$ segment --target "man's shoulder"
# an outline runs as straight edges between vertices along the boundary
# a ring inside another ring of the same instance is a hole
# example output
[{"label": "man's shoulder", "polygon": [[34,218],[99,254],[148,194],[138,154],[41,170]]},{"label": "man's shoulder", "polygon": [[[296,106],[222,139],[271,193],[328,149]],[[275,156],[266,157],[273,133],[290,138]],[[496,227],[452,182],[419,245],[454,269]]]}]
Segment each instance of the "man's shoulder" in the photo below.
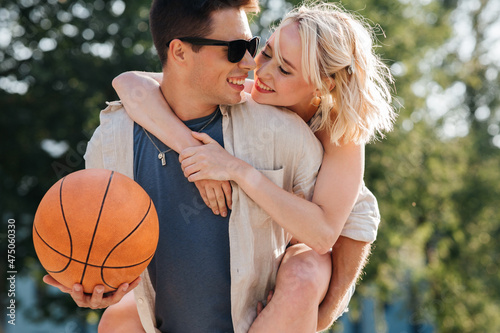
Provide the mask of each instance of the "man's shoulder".
[{"label": "man's shoulder", "polygon": [[297,114],[283,107],[257,103],[250,94],[246,94],[246,99],[244,103],[247,107],[252,108],[252,111],[265,113],[267,116],[270,113],[278,111],[277,113],[279,117],[287,118],[294,121],[301,118]]},{"label": "man's shoulder", "polygon": [[118,126],[122,127],[126,124],[133,124],[133,121],[128,114],[125,109],[121,101],[114,101],[110,102],[106,102],[107,107],[101,110],[100,115],[100,126]]},{"label": "man's shoulder", "polygon": [[105,139],[113,136],[110,134],[128,133],[133,126],[133,121],[128,115],[125,109],[120,101],[114,101],[112,102],[106,102],[107,107],[100,111],[99,120],[99,126],[95,130],[92,136],[91,141],[95,143],[99,143],[108,139]]},{"label": "man's shoulder", "polygon": [[322,147],[318,140],[307,124],[295,113],[285,108],[256,103],[250,96],[246,96],[246,100],[242,103],[232,106],[229,112],[232,125],[232,134],[236,140],[241,140],[245,143],[247,147],[273,146],[280,147],[280,150],[284,152],[289,148],[295,152],[302,151],[307,147],[308,152],[318,152],[318,156],[322,155]]},{"label": "man's shoulder", "polygon": [[87,146],[87,150],[84,157],[86,161],[86,167],[89,168],[95,167],[115,170],[133,178],[133,145],[133,121],[128,115],[121,102],[106,102],[107,107],[100,112],[100,124],[94,132]]},{"label": "man's shoulder", "polygon": [[245,102],[237,105],[244,118],[252,117],[256,121],[265,124],[276,124],[278,123],[287,126],[291,129],[311,131],[308,126],[296,113],[282,107],[280,107],[258,103],[253,100],[250,94],[246,94]]},{"label": "man's shoulder", "polygon": [[117,117],[127,115],[124,107],[121,101],[106,101],[106,106],[105,108],[101,110],[100,115],[101,117],[105,116],[112,117]]}]

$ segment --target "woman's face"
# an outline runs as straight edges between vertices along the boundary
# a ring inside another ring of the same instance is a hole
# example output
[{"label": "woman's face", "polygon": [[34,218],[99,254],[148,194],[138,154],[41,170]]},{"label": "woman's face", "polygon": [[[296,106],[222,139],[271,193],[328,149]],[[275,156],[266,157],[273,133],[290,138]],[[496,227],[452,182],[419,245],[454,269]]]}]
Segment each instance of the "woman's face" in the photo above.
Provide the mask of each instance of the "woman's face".
[{"label": "woman's face", "polygon": [[315,87],[304,79],[302,69],[302,45],[297,23],[285,25],[281,30],[279,44],[281,55],[285,64],[280,64],[274,50],[275,46],[274,33],[269,39],[264,49],[256,56],[255,61],[257,65],[255,72],[255,82],[251,94],[254,100],[259,103],[286,107],[296,113],[307,122],[312,117],[315,111],[310,108],[311,99],[314,97]]}]

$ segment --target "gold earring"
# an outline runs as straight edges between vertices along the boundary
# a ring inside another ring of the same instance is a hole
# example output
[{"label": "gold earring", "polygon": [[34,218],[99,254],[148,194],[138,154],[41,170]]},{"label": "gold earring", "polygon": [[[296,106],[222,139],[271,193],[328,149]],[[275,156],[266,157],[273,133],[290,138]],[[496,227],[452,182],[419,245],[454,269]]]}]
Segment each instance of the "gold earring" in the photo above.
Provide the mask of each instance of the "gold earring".
[{"label": "gold earring", "polygon": [[320,106],[321,102],[321,98],[317,95],[315,95],[312,99],[310,103],[313,106],[317,108]]}]

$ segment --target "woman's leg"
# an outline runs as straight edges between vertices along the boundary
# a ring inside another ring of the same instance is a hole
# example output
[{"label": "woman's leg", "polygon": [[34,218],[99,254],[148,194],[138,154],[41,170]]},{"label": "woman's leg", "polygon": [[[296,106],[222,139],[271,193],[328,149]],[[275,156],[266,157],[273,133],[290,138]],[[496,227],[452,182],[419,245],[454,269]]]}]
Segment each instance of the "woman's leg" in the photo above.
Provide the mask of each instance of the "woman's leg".
[{"label": "woman's leg", "polygon": [[104,312],[99,323],[98,329],[98,333],[114,333],[123,332],[140,333],[145,332],[141,324],[133,292],[129,292],[117,303],[107,308]]},{"label": "woman's leg", "polygon": [[265,332],[296,332],[311,333],[316,332],[318,317],[318,308],[328,289],[332,271],[331,254],[320,255],[304,244],[297,244],[288,248],[278,271],[275,290],[271,300],[258,316],[250,328],[250,333]]}]

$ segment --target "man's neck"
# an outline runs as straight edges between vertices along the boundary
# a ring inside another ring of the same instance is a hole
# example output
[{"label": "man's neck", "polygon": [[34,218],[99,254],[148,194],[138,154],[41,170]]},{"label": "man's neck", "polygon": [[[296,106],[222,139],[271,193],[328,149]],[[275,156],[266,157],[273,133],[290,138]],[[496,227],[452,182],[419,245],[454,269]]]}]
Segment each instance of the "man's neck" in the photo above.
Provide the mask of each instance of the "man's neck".
[{"label": "man's neck", "polygon": [[160,86],[162,94],[172,110],[180,120],[185,121],[204,117],[216,111],[217,105],[211,105],[205,104],[196,99],[199,94],[187,85],[185,85],[164,73],[164,79]]}]

